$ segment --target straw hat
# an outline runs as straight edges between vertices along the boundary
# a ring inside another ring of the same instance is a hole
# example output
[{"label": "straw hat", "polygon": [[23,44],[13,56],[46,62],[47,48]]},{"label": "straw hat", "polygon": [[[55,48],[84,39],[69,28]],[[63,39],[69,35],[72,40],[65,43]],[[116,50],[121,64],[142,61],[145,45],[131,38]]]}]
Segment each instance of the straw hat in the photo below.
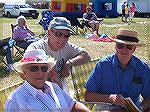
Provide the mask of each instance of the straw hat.
[{"label": "straw hat", "polygon": [[49,68],[50,71],[54,66],[56,64],[56,60],[55,62],[54,58],[50,57],[47,55],[46,54],[44,50],[40,49],[34,49],[29,51],[28,51],[24,53],[24,56],[20,61],[13,64],[15,70],[20,73],[23,73],[22,69],[22,65],[23,66],[27,64],[32,64],[30,63],[35,64],[39,63],[44,64],[48,64]]},{"label": "straw hat", "polygon": [[115,42],[126,44],[136,45],[137,46],[141,46],[145,44],[139,42],[138,35],[139,34],[135,31],[132,31],[128,29],[119,28],[118,33],[117,35],[112,38],[113,37],[108,37]]}]

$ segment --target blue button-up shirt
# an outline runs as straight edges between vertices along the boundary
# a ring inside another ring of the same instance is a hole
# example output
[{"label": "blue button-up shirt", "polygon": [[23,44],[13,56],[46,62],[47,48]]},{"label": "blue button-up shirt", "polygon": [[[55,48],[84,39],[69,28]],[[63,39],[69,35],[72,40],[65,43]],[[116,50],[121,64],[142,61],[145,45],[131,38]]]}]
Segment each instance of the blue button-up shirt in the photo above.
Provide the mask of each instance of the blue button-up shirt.
[{"label": "blue button-up shirt", "polygon": [[122,94],[125,98],[127,97],[131,97],[131,98],[137,105],[138,107],[139,103],[139,99],[140,94],[141,94],[143,98],[149,98],[150,96],[150,89],[148,89],[150,85],[150,70],[147,64],[143,61],[134,56],[133,56],[128,65],[126,69],[123,69],[122,65],[120,63],[116,54],[112,54],[100,60],[96,65],[87,81],[85,85],[85,87],[88,91],[93,92],[104,94]]}]

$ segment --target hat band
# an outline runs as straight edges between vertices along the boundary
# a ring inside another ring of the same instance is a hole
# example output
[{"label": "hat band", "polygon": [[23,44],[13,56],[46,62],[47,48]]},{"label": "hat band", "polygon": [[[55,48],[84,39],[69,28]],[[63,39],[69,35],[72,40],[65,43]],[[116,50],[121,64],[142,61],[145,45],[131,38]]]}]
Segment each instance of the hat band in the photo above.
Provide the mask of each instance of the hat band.
[{"label": "hat band", "polygon": [[127,41],[134,42],[138,43],[139,41],[140,40],[135,37],[128,36],[118,35],[117,35],[116,38],[120,40]]},{"label": "hat band", "polygon": [[42,61],[47,61],[42,57],[36,57],[30,56],[26,58],[24,58],[20,61],[23,62],[31,62],[33,61],[37,62]]}]

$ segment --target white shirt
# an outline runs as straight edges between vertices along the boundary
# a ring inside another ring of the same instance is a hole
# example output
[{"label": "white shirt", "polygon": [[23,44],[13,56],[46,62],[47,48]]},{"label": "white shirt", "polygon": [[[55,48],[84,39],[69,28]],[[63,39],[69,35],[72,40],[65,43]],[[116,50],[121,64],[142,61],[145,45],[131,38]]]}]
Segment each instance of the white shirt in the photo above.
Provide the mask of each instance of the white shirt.
[{"label": "white shirt", "polygon": [[[52,112],[70,112],[72,108],[75,103],[75,100],[73,99],[66,93],[56,84],[49,82],[46,81],[45,84],[44,89],[45,87],[44,93],[40,90],[37,89],[33,87],[26,81],[22,85],[13,92],[11,93],[6,102],[5,107],[5,112]],[[54,94],[52,91],[54,90]],[[52,89],[53,87],[54,89]],[[56,97],[58,98],[55,98]]]}]

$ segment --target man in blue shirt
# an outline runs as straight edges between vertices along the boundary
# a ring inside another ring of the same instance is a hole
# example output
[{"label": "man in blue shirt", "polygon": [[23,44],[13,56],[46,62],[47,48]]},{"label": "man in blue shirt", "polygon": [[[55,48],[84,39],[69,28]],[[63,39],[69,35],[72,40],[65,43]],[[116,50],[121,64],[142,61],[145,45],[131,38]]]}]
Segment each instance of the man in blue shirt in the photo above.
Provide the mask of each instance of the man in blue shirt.
[{"label": "man in blue shirt", "polygon": [[[120,28],[117,35],[116,34],[115,38],[110,38],[116,42],[115,49],[116,49],[116,53],[103,58],[98,62],[92,72],[85,85],[86,90],[85,95],[85,99],[86,101],[95,102],[104,102],[114,104],[110,107],[104,106],[99,108],[106,110],[104,109],[111,109],[109,110],[116,108],[118,111],[118,107],[120,109],[126,105],[125,98],[130,97],[137,106],[144,109],[145,110],[149,108],[150,110],[150,89],[148,89],[150,85],[150,69],[146,63],[135,56],[133,54],[137,46],[141,46],[142,44],[143,43],[139,43],[139,39],[137,37],[138,33],[136,31],[132,31],[127,29],[124,29]],[[142,96],[144,100],[142,102],[140,96],[141,95]],[[103,108],[103,107],[107,107],[107,108]]]}]

